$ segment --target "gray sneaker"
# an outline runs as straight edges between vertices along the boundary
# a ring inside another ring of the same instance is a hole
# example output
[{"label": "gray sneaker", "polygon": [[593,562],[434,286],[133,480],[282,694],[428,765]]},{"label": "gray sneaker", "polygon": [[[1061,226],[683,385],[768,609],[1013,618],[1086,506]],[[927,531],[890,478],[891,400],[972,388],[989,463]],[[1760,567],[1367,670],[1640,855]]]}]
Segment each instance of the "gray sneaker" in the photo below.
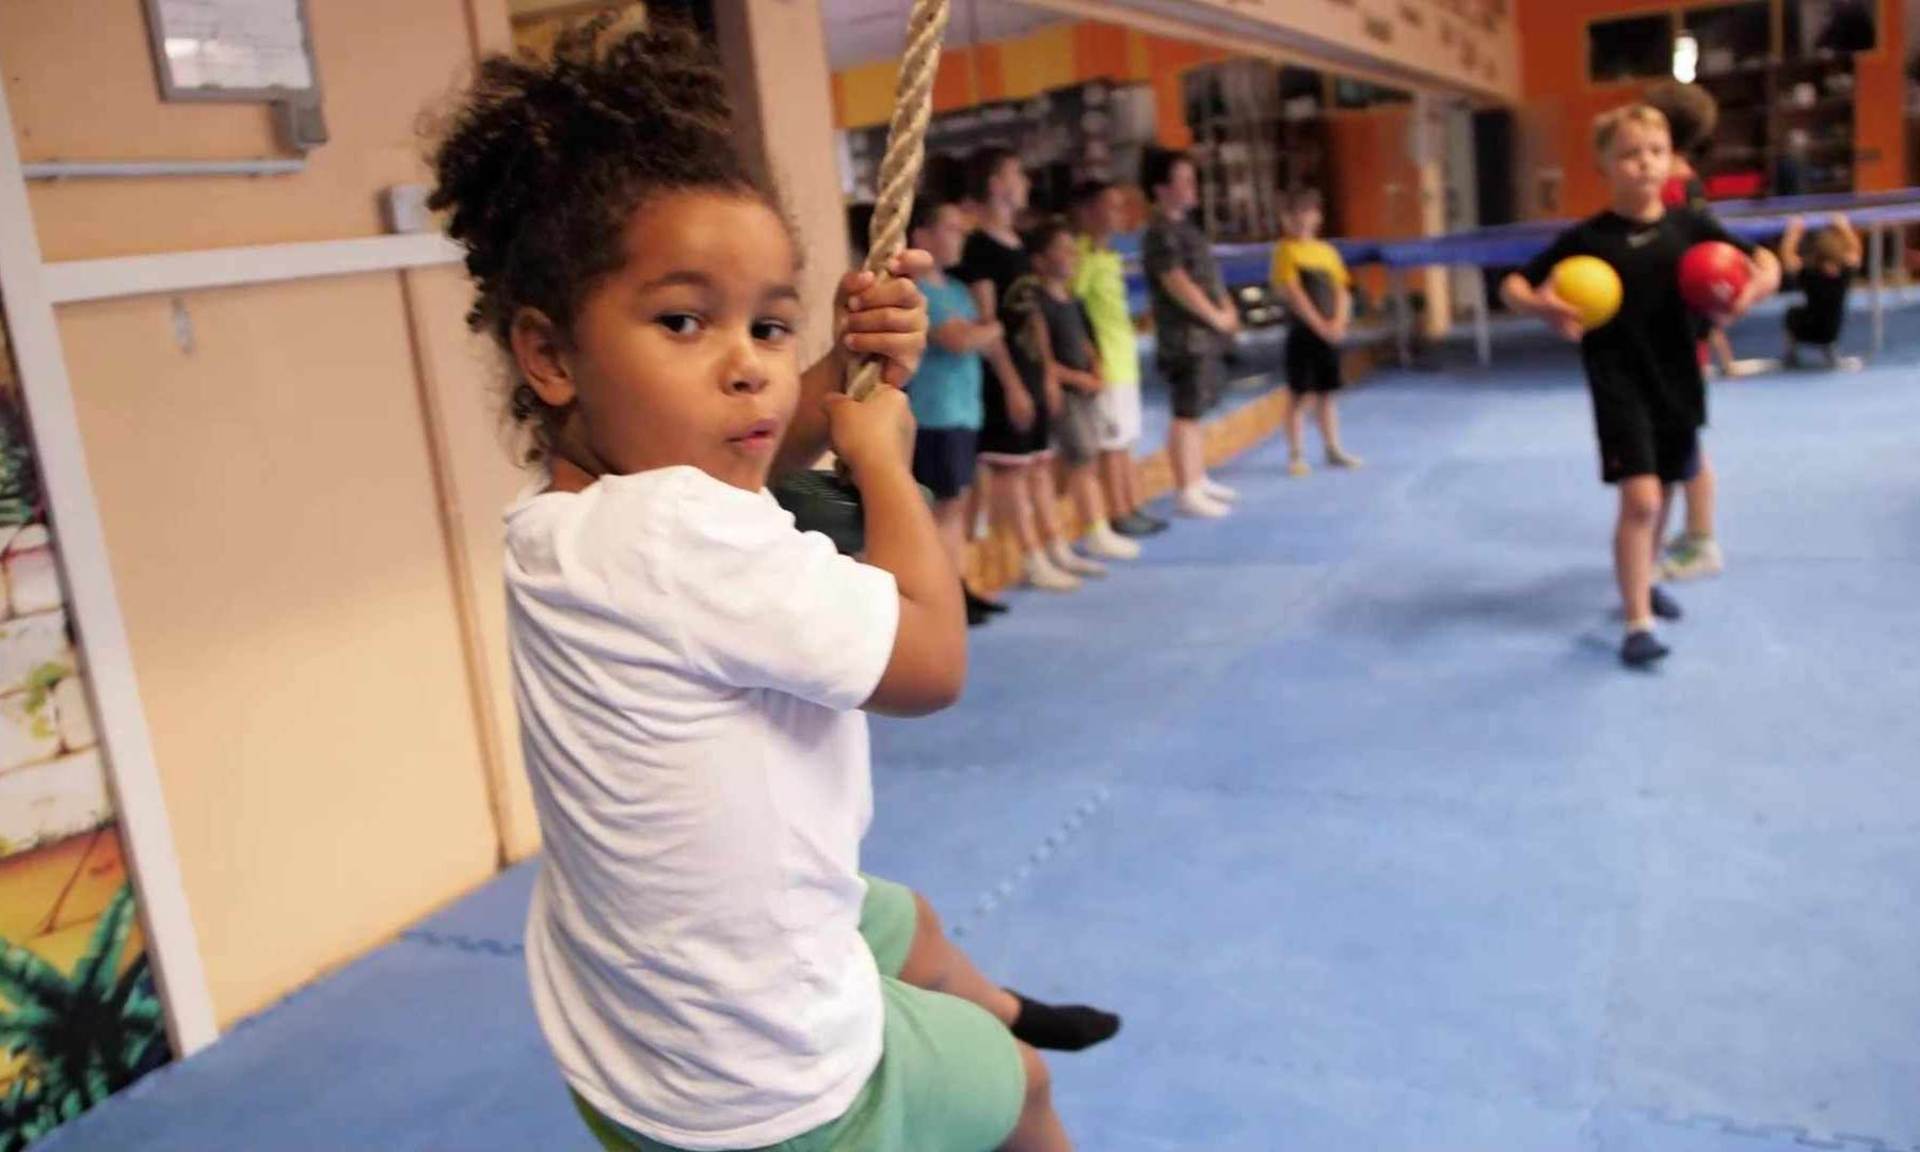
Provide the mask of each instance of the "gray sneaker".
[{"label": "gray sneaker", "polygon": [[1662,564],[1661,572],[1664,578],[1676,582],[1682,582],[1715,576],[1724,570],[1724,559],[1717,542],[1710,538],[1697,538],[1690,536],[1682,536],[1671,543]]}]

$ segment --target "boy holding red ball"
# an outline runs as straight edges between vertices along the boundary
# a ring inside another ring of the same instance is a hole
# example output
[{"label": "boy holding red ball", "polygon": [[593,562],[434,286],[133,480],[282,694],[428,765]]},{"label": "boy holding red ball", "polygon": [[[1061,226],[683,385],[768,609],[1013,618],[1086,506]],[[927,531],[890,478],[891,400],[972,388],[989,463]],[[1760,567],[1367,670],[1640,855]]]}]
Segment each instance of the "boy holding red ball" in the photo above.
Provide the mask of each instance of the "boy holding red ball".
[{"label": "boy holding red ball", "polygon": [[[1619,488],[1619,508],[1613,545],[1615,571],[1627,626],[1620,657],[1631,667],[1651,666],[1669,653],[1653,631],[1654,619],[1678,620],[1680,606],[1652,582],[1673,485],[1686,482],[1699,468],[1699,430],[1706,423],[1706,394],[1692,320],[1682,298],[1679,271],[1684,255],[1697,244],[1716,241],[1735,245],[1752,262],[1747,282],[1718,318],[1731,321],[1778,287],[1779,265],[1772,255],[1734,238],[1712,218],[1685,207],[1669,208],[1661,196],[1672,167],[1671,139],[1665,116],[1647,105],[1631,105],[1601,116],[1595,125],[1595,149],[1610,190],[1610,208],[1568,229],[1545,251],[1503,282],[1502,295],[1511,309],[1536,315],[1580,347],[1592,399],[1604,481]],[[1611,321],[1584,329],[1576,309],[1544,285],[1558,262],[1576,255],[1596,256],[1617,271],[1623,288],[1620,308]]]}]

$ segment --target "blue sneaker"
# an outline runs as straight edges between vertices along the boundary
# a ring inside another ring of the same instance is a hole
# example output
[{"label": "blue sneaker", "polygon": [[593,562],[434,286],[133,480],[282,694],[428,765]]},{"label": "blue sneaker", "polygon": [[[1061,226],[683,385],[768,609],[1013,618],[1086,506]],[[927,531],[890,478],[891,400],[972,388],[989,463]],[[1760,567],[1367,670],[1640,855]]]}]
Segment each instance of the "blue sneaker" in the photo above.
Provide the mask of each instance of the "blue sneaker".
[{"label": "blue sneaker", "polygon": [[1669,650],[1652,631],[1641,630],[1628,633],[1622,645],[1620,655],[1623,663],[1632,668],[1643,668],[1651,666],[1669,654]]},{"label": "blue sneaker", "polygon": [[1662,588],[1656,585],[1650,591],[1650,609],[1656,618],[1668,621],[1677,621],[1683,618],[1682,609],[1676,600]]}]

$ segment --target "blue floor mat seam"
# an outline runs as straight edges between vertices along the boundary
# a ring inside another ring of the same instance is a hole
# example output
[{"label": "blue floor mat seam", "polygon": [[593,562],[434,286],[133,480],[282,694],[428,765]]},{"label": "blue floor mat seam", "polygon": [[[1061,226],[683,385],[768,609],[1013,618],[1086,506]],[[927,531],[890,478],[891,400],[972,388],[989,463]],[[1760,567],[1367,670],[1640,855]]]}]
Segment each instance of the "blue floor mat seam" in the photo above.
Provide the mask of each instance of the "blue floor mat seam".
[{"label": "blue floor mat seam", "polygon": [[949,934],[956,939],[963,937],[987,918],[1018,891],[1035,872],[1060,853],[1077,835],[1089,818],[1106,808],[1112,796],[1112,786],[1106,782],[1100,782],[1089,797],[1076,806],[1008,875],[980,896],[969,909],[966,918],[949,926]]},{"label": "blue floor mat seam", "polygon": [[399,941],[437,948],[448,948],[470,954],[495,956],[505,958],[518,958],[523,956],[525,951],[524,944],[518,941],[502,941],[485,938],[420,930],[414,930],[401,934]]},{"label": "blue floor mat seam", "polygon": [[1873,1152],[1920,1152],[1920,1146],[1892,1142],[1880,1137],[1850,1132],[1818,1133],[1803,1126],[1787,1123],[1747,1122],[1715,1113],[1676,1115],[1657,1108],[1631,1108],[1630,1113],[1664,1127],[1716,1132],[1737,1137],[1772,1140],[1790,1139],[1797,1144],[1810,1148],[1834,1150],[1866,1149]]}]

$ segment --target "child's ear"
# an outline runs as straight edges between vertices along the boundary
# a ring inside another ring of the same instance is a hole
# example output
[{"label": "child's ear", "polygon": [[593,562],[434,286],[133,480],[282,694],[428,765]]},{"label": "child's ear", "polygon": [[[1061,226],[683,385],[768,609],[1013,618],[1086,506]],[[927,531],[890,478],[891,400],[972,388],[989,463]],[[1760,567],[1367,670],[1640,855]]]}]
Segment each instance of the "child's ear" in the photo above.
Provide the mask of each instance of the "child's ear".
[{"label": "child's ear", "polygon": [[563,409],[574,401],[577,390],[565,352],[565,346],[560,329],[540,310],[522,307],[514,317],[510,330],[510,344],[516,364],[522,377],[547,406]]}]

